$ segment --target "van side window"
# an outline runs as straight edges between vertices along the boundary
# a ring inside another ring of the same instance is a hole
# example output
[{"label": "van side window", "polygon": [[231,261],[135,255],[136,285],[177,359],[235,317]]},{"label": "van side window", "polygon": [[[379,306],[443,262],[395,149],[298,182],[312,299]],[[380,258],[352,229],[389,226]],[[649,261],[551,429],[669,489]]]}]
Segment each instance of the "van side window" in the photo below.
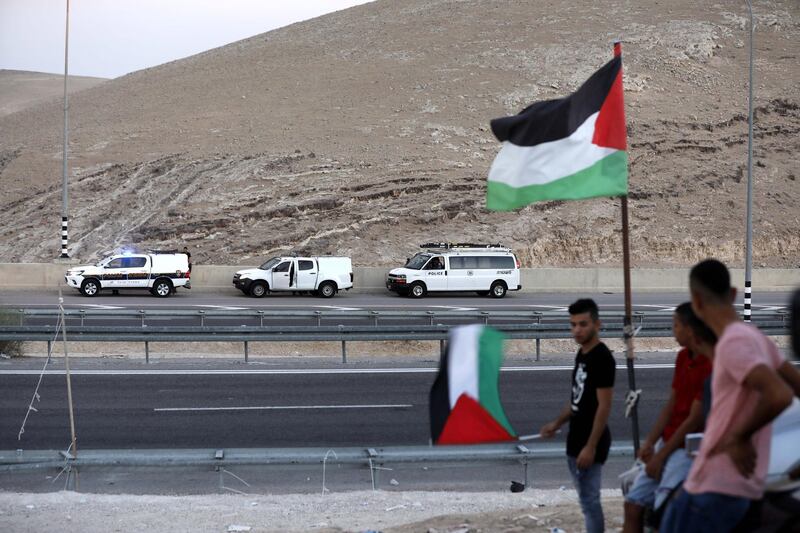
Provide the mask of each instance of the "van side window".
[{"label": "van side window", "polygon": [[464,257],[463,258],[464,262],[463,267],[465,269],[474,269],[478,268],[478,258],[475,256],[466,256]]},{"label": "van side window", "polygon": [[493,268],[493,260],[492,262],[493,257],[485,256],[477,256],[478,264],[478,269],[489,269]]},{"label": "van side window", "polygon": [[288,272],[291,263],[288,261],[284,261],[286,262],[281,263],[273,269],[273,272]]},{"label": "van side window", "polygon": [[435,256],[430,260],[424,268],[424,270],[444,270],[444,261],[443,257],[439,256]]},{"label": "van side window", "polygon": [[300,260],[298,261],[299,265],[299,270],[302,271],[312,270],[314,268],[314,264],[313,261],[304,260]]},{"label": "van side window", "polygon": [[516,265],[513,257],[507,256],[493,256],[491,258],[492,268],[501,269],[515,269]]},{"label": "van side window", "polygon": [[450,266],[451,270],[461,269],[465,269],[464,264],[464,257],[460,257],[454,256],[449,258],[449,262],[450,260]]}]

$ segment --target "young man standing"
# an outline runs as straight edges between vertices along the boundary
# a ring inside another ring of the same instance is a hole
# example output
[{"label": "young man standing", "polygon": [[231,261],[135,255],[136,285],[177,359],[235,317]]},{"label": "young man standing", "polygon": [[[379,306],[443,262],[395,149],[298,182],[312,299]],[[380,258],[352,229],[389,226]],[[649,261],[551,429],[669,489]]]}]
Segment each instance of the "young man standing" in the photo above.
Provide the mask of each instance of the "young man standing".
[{"label": "young man standing", "polygon": [[755,327],[740,321],[734,305],[736,290],[730,286],[730,275],[725,265],[715,260],[706,260],[694,266],[689,276],[693,311],[720,337],[714,351],[711,409],[699,452],[681,492],[667,509],[661,528],[661,533],[730,532],[744,516],[752,500],[759,499],[763,493],[768,465],[771,439],[771,422],[792,402],[792,391],[777,372],[785,362],[777,347]]},{"label": "young man standing", "polygon": [[616,364],[610,350],[599,338],[600,323],[598,308],[592,299],[580,299],[569,307],[571,332],[574,340],[580,345],[572,375],[571,400],[555,420],[542,427],[541,435],[546,438],[552,438],[560,427],[569,422],[566,451],[568,465],[579,499],[588,533],[604,532],[604,519],[600,497],[602,467],[608,456],[611,438],[607,423],[611,409]]},{"label": "young man standing", "polygon": [[625,512],[624,533],[642,532],[645,508],[659,510],[673,490],[685,480],[692,463],[692,457],[684,451],[685,436],[700,429],[703,423],[702,405],[703,385],[711,373],[711,353],[699,351],[698,347],[708,349],[706,344],[696,343],[691,328],[691,321],[695,318],[690,302],[677,306],[673,316],[673,333],[678,344],[683,347],[677,354],[669,399],[663,408],[656,422],[640,448],[639,457],[645,464],[644,470],[638,475],[626,496],[624,507]]}]

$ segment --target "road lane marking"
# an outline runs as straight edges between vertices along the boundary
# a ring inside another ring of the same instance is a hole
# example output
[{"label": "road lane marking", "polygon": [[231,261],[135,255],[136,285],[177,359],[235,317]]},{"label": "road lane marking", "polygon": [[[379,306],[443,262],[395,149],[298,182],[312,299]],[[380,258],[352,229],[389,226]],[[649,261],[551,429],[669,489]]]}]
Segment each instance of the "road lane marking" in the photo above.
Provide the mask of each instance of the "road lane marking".
[{"label": "road lane marking", "polygon": [[316,305],[318,306],[313,306],[315,307],[335,310],[344,311],[358,311],[362,310],[361,308],[347,307],[328,305]]},{"label": "road lane marking", "polygon": [[454,306],[450,306],[437,305],[433,306],[429,306],[429,307],[446,309],[448,310],[459,311],[477,311],[478,309],[479,308],[462,307]]},{"label": "road lane marking", "polygon": [[249,308],[243,307],[237,307],[217,305],[209,305],[202,304],[198,305],[194,305],[194,307],[202,307],[215,309],[226,310],[246,310]]},{"label": "road lane marking", "polygon": [[318,409],[366,409],[397,408],[412,408],[413,404],[367,404],[363,405],[320,405],[298,406],[243,406],[221,407],[183,407],[161,408],[154,408],[153,411],[158,412],[187,412],[210,411],[229,411],[252,410],[295,410]]},{"label": "road lane marking", "polygon": [[[263,369],[241,370],[195,370],[191,369],[143,370],[71,370],[70,375],[98,376],[109,375],[145,375],[271,375],[282,375],[357,374],[401,374],[424,373],[437,373],[439,368],[430,367],[426,368],[395,368],[373,369]],[[559,366],[521,367],[502,367],[500,372],[534,372],[571,371],[574,367],[570,365],[557,365]],[[0,375],[39,375],[42,370],[29,370],[25,369],[15,370],[1,369]],[[636,370],[652,370],[673,369],[675,365],[671,363],[659,364],[636,365]],[[65,375],[64,370],[46,370],[45,375]],[[617,369],[623,370],[627,368],[625,364],[618,364]]]},{"label": "road lane marking", "polygon": [[106,310],[110,310],[125,309],[125,307],[107,305],[95,304],[73,304],[82,307],[87,307],[97,309]]}]

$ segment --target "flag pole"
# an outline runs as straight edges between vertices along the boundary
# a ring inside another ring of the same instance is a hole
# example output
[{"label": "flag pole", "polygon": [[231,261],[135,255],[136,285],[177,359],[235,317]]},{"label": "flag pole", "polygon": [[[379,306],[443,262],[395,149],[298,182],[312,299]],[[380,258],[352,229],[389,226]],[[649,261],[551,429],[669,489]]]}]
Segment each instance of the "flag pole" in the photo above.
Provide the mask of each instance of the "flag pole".
[{"label": "flag pole", "polygon": [[[626,348],[626,360],[629,390],[626,399],[626,416],[630,416],[632,424],[633,442],[635,454],[638,454],[639,446],[639,434],[638,411],[637,405],[639,392],[636,388],[634,364],[634,352],[633,339],[630,257],[628,210],[628,194],[621,196],[622,224],[623,266],[624,288],[624,298],[625,308],[623,336]],[[622,53],[620,40],[613,43],[614,57],[621,57]]]}]

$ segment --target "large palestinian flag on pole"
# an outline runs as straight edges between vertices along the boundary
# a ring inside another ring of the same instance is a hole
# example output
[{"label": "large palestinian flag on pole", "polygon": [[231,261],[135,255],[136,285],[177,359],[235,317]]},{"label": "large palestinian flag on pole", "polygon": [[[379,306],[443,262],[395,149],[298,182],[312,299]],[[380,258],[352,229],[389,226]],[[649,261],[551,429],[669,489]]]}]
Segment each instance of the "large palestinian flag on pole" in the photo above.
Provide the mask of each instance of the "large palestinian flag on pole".
[{"label": "large palestinian flag on pole", "polygon": [[564,98],[534,103],[516,115],[491,121],[492,132],[504,144],[489,171],[487,191],[487,209],[500,211],[512,210],[541,200],[571,200],[603,196],[626,196],[628,188],[627,171],[626,132],[622,80],[622,61],[619,55],[599,69],[574,93]]},{"label": "large palestinian flag on pole", "polygon": [[443,355],[438,374],[430,393],[430,417],[432,441],[436,444],[470,444],[514,440],[516,436],[507,419],[501,403],[498,388],[498,379],[503,357],[504,334],[481,324],[453,328],[449,336],[447,353]]}]

